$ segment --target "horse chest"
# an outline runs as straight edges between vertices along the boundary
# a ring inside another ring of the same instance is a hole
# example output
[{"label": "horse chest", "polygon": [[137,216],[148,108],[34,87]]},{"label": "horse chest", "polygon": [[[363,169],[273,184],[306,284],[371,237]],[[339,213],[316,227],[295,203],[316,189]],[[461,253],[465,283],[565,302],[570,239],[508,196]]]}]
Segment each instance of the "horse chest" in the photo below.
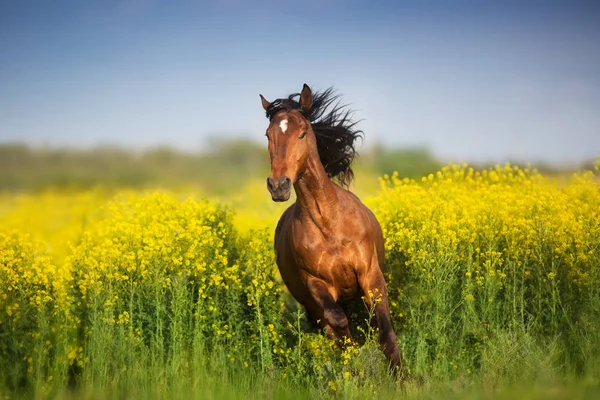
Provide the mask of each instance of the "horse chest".
[{"label": "horse chest", "polygon": [[364,261],[357,243],[349,239],[343,238],[329,239],[301,234],[294,238],[297,267],[304,281],[313,276],[335,287],[341,297],[352,297],[357,289],[357,275],[364,267]]}]

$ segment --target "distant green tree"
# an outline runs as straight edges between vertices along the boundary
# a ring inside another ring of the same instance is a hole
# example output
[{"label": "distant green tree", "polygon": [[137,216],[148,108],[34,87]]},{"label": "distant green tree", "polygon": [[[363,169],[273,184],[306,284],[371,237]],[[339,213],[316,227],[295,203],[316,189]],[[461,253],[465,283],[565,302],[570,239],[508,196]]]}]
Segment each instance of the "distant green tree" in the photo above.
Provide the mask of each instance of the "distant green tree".
[{"label": "distant green tree", "polygon": [[441,168],[442,164],[427,148],[416,147],[414,148],[399,148],[387,149],[380,145],[378,145],[367,154],[369,161],[366,162],[378,175],[391,174],[396,171],[401,177],[416,178],[435,172]]}]

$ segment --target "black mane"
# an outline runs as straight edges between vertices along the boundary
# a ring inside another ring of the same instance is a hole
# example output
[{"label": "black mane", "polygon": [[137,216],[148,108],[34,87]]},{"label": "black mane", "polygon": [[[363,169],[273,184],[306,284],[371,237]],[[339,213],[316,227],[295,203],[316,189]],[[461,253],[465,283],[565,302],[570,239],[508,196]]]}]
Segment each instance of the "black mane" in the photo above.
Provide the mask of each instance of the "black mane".
[{"label": "black mane", "polygon": [[297,110],[310,121],[316,137],[318,151],[320,159],[329,178],[335,178],[343,187],[348,187],[354,178],[354,174],[351,167],[352,161],[358,154],[355,148],[356,139],[363,136],[363,132],[355,128],[358,121],[351,121],[352,112],[346,104],[340,104],[339,97],[331,87],[324,91],[314,93],[312,99],[312,106],[310,110],[305,109],[296,99],[300,97],[299,93],[291,94],[285,99],[278,99],[272,102],[265,112],[270,121],[280,110]]}]

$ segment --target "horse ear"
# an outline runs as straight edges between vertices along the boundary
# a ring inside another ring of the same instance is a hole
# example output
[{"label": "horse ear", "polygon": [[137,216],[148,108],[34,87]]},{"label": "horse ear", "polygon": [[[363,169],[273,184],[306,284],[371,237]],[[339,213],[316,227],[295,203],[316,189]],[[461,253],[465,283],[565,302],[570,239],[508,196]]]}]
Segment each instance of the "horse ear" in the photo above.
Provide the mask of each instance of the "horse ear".
[{"label": "horse ear", "polygon": [[300,103],[306,110],[310,110],[312,106],[312,93],[310,87],[306,84],[304,84],[303,88],[300,95]]},{"label": "horse ear", "polygon": [[270,102],[267,101],[262,95],[263,94],[258,95],[260,96],[263,108],[264,108],[266,111],[269,106],[270,106]]}]

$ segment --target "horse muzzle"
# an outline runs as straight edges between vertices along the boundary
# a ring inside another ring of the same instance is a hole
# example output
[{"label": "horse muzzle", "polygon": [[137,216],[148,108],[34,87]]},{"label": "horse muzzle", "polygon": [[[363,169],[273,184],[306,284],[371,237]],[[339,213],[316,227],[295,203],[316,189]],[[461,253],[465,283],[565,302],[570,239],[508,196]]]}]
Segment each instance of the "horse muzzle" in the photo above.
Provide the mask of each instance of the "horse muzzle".
[{"label": "horse muzzle", "polygon": [[286,176],[278,178],[273,178],[271,177],[267,178],[267,187],[272,197],[272,201],[281,202],[286,201],[290,198],[291,190],[291,180]]}]

